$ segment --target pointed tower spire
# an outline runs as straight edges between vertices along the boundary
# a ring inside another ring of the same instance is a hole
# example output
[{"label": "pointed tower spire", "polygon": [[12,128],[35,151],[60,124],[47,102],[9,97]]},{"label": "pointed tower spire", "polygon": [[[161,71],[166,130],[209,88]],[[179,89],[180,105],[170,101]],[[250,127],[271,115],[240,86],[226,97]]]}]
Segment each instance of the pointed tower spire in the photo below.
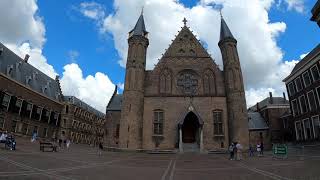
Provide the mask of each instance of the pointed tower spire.
[{"label": "pointed tower spire", "polygon": [[221,22],[220,37],[220,41],[226,39],[226,38],[230,38],[235,39],[232,34],[223,17],[221,11],[220,12],[221,18]]},{"label": "pointed tower spire", "polygon": [[146,36],[148,33],[145,27],[144,19],[143,14],[143,10],[142,8],[141,14],[133,30],[130,31],[129,34],[130,37],[134,35],[141,36],[147,37]]}]

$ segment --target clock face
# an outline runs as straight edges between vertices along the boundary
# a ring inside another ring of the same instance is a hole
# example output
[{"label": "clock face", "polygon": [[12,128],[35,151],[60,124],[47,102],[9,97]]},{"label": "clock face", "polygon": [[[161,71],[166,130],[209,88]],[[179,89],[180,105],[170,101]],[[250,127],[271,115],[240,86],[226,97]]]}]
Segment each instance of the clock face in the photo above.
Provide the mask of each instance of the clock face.
[{"label": "clock face", "polygon": [[198,79],[195,73],[191,71],[187,70],[188,71],[184,71],[179,74],[177,80],[177,85],[181,91],[185,94],[189,95],[193,95],[196,94],[198,86]]}]

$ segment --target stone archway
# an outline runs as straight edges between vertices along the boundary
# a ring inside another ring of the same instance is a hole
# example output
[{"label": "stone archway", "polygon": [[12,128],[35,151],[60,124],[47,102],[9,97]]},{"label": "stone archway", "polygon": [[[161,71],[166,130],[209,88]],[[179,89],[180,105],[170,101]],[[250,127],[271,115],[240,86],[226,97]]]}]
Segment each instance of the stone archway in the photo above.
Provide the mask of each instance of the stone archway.
[{"label": "stone archway", "polygon": [[185,118],[181,128],[182,128],[182,142],[185,143],[199,143],[199,129],[200,125],[198,121],[198,117],[192,112],[189,112]]},{"label": "stone archway", "polygon": [[178,126],[179,134],[179,151],[182,152],[201,152],[203,148],[203,131],[202,133],[203,122],[198,114],[194,111],[188,111],[179,122]]}]

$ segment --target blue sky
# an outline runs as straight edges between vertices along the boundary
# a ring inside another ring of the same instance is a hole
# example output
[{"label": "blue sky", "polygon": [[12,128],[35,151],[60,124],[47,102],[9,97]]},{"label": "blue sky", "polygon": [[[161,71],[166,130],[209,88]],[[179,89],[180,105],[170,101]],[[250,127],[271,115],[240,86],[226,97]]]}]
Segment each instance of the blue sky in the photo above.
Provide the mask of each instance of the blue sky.
[{"label": "blue sky", "polygon": [[[85,75],[93,74],[98,71],[106,73],[114,83],[123,82],[125,70],[117,63],[120,57],[114,46],[113,38],[111,34],[102,35],[98,33],[98,27],[91,21],[83,16],[76,8],[79,4],[78,0],[61,1],[57,3],[54,1],[38,0],[39,10],[39,15],[44,18],[44,22],[46,27],[46,37],[47,41],[44,47],[44,54],[47,58],[49,63],[53,65],[59,74],[62,74],[64,65],[71,62],[69,55],[69,51],[76,51],[80,53],[76,60]],[[311,16],[310,11],[316,1],[309,0],[305,2],[306,11],[303,13],[298,13],[294,11],[286,11],[284,7],[280,8],[273,6],[270,12],[269,17],[271,21],[284,21],[287,25],[286,31],[277,38],[278,44],[285,53],[284,60],[298,59],[301,54],[311,51],[319,42],[319,29],[314,22],[309,21]],[[95,2],[102,4],[108,14],[114,12],[112,1],[95,0]],[[181,0],[180,2],[189,7],[196,5],[198,1],[194,0]]]},{"label": "blue sky", "polygon": [[[60,74],[62,88],[64,95],[74,95],[91,105],[103,111],[113,92],[114,85],[124,83],[126,54],[127,50],[127,34],[133,27],[137,20],[143,5],[146,25],[149,32],[150,44],[148,49],[147,68],[152,69],[181,26],[183,17],[187,17],[189,26],[203,43],[218,65],[222,66],[220,50],[217,46],[220,28],[220,16],[218,11],[212,8],[212,2],[223,4],[222,12],[233,34],[238,39],[238,47],[245,83],[247,102],[250,106],[268,95],[268,90],[279,96],[286,90],[282,79],[287,76],[303,54],[310,52],[320,41],[319,28],[315,23],[310,21],[311,9],[316,1],[312,0],[196,0],[113,0],[82,0],[55,1],[41,0],[5,0],[0,2],[0,21],[2,25],[0,32],[0,40],[18,54],[22,56],[27,53],[31,54],[30,63],[49,75]],[[16,11],[12,11],[7,7],[12,7]],[[119,93],[123,92],[120,87]]]}]

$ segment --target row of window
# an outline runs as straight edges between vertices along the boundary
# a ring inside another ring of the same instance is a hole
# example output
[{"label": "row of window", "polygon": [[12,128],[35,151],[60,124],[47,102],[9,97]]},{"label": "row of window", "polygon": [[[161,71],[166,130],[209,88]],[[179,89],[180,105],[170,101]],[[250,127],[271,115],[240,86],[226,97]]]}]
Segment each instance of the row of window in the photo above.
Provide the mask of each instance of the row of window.
[{"label": "row of window", "polygon": [[[80,133],[77,133],[71,132],[71,141],[75,143],[81,143],[92,144],[90,143],[94,142],[95,138],[93,135],[88,135]],[[98,137],[96,138],[98,142],[102,142],[103,140],[103,138],[102,137]]]},{"label": "row of window", "polygon": [[[42,131],[41,132],[40,130],[41,134],[39,134],[39,129],[42,127],[38,127],[38,126],[25,123],[22,125],[22,129],[21,133],[25,135],[29,135],[29,136],[33,134],[34,132],[38,134],[38,137],[47,138],[48,136],[48,132],[49,132],[47,127],[43,127]],[[17,131],[17,121],[12,121],[11,127],[10,131],[16,133]],[[56,131],[54,131],[52,135],[52,137],[55,137],[56,135]]]},{"label": "row of window", "polygon": [[[316,63],[314,66],[313,66],[308,70],[301,74],[303,75],[296,78],[296,79],[288,84],[288,91],[290,96],[292,96],[296,93],[299,92],[305,88],[309,86],[314,82],[319,80],[320,78],[320,74],[319,69]],[[302,80],[301,78],[302,76]]]},{"label": "row of window", "polygon": [[[99,124],[103,124],[104,123],[104,119],[102,118],[97,117],[93,114],[85,110],[83,110],[80,108],[75,108],[74,113],[75,116],[78,117],[84,118],[89,120],[91,121],[95,121]],[[66,106],[66,114],[67,112],[68,107],[67,109],[67,107],[69,106]]]},{"label": "row of window", "polygon": [[0,100],[2,99],[0,106],[7,111],[11,112],[16,113],[23,117],[27,117],[30,119],[34,119],[39,121],[46,122],[49,124],[55,124],[57,127],[60,118],[60,114],[57,112],[53,111],[49,109],[45,109],[44,107],[38,106],[28,102],[22,99],[11,95],[7,93],[1,93]]},{"label": "row of window", "polygon": [[[153,134],[156,135],[163,135],[164,121],[164,111],[162,110],[156,110],[154,111],[153,126]],[[214,135],[223,135],[224,133],[223,128],[222,111],[218,110],[220,111],[213,111],[213,131]]]},{"label": "row of window", "polygon": [[296,140],[304,140],[319,139],[320,137],[320,126],[319,115],[311,117],[311,119],[308,118],[301,121],[296,121],[295,124]]},{"label": "row of window", "polygon": [[320,107],[320,87],[318,87],[314,90],[310,90],[312,91],[307,92],[306,96],[304,95],[299,96],[297,99],[293,99],[291,102],[292,109],[293,113],[293,116],[295,116],[309,112],[313,112],[313,111],[317,110],[318,107]]},{"label": "row of window", "polygon": [[80,130],[84,130],[90,132],[95,132],[99,134],[103,134],[104,130],[101,128],[95,127],[89,124],[83,123],[79,122],[81,121],[75,121],[75,119],[72,123],[72,128]]}]

